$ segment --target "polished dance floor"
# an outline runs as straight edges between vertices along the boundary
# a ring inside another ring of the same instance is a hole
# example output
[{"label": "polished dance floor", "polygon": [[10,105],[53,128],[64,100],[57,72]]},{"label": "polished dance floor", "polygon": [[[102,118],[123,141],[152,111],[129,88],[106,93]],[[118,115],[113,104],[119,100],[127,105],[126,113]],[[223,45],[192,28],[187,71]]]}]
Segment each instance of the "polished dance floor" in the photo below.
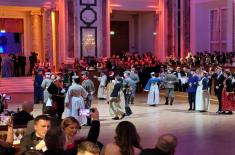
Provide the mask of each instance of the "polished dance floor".
[{"label": "polished dance floor", "polygon": [[[176,150],[176,155],[235,155],[235,115],[218,115],[214,112],[218,111],[216,102],[210,105],[209,112],[202,113],[196,112],[188,111],[187,94],[177,92],[175,101],[173,106],[168,106],[164,105],[164,98],[162,95],[160,105],[156,107],[151,107],[146,105],[146,93],[139,93],[135,99],[135,104],[131,106],[133,113],[132,115],[123,119],[133,122],[136,126],[141,138],[141,143],[145,149],[145,147],[153,147],[161,134],[167,133],[171,133],[177,136],[179,143]],[[112,120],[109,114],[108,106],[105,101],[95,100],[92,105],[98,108],[100,113],[101,125],[101,130],[99,140],[105,144],[113,140],[115,128],[120,120]],[[16,110],[23,101],[33,101],[33,94],[19,93],[21,94],[12,94],[12,100],[8,107],[12,110]],[[33,114],[35,116],[41,113],[41,105],[36,105]],[[86,135],[88,128],[84,127],[81,132],[82,135]],[[161,93],[163,96],[164,92]]]}]

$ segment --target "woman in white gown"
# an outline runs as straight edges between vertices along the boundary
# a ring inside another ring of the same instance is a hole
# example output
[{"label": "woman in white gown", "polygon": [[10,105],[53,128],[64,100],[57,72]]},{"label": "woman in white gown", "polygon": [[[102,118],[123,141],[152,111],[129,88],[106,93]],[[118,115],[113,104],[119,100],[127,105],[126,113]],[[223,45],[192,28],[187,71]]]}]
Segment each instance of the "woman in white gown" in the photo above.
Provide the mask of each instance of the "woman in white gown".
[{"label": "woman in white gown", "polygon": [[155,78],[155,73],[153,72],[151,73],[151,77],[148,81],[144,89],[146,91],[148,91],[148,95],[147,104],[151,106],[157,106],[155,105],[159,104],[160,99],[159,94],[159,89],[158,84],[160,81],[160,79],[156,77]]},{"label": "woman in white gown", "polygon": [[73,79],[73,83],[72,84],[69,88],[66,95],[65,100],[65,105],[66,107],[64,113],[64,117],[68,117],[70,116],[74,117],[78,120],[81,125],[83,125],[87,123],[87,119],[85,115],[81,115],[78,113],[79,109],[83,109],[85,108],[84,99],[82,98],[86,98],[88,94],[86,90],[79,84],[79,80],[78,76],[73,76],[72,79]]},{"label": "woman in white gown", "polygon": [[198,111],[203,112],[208,111],[208,106],[210,102],[209,97],[209,93],[208,86],[209,80],[207,76],[207,72],[205,71],[203,71],[203,75],[201,79],[198,84],[196,95],[196,111]]}]

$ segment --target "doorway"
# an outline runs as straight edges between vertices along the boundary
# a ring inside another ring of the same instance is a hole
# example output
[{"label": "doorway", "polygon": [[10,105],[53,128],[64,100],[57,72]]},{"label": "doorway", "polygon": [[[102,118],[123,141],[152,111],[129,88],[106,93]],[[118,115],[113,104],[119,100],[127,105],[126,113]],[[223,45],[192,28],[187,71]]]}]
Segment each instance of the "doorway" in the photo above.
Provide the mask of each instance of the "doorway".
[{"label": "doorway", "polygon": [[129,51],[129,21],[111,21],[110,37],[111,43],[111,55],[115,54],[115,55],[119,54],[122,50],[127,51]]}]

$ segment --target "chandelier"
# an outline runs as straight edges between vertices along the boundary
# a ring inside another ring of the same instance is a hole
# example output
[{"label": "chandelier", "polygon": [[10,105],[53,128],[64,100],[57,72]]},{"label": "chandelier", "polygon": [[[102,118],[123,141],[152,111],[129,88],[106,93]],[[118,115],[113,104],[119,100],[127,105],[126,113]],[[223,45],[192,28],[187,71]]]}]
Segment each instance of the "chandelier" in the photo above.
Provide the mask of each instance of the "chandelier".
[{"label": "chandelier", "polygon": [[86,50],[89,56],[89,51],[90,53],[92,48],[93,49],[96,45],[94,36],[91,34],[86,34],[82,41],[82,44],[83,46]]}]

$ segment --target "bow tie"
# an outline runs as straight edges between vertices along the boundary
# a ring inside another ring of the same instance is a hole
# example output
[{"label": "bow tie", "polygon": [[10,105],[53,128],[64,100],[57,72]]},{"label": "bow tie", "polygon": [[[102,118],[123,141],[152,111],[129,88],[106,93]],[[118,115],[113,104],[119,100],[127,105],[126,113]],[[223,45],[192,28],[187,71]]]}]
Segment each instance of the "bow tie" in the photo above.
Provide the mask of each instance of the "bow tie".
[{"label": "bow tie", "polygon": [[37,136],[35,140],[39,141],[44,140],[42,138],[38,137]]},{"label": "bow tie", "polygon": [[38,138],[35,134],[34,139],[34,140],[39,141],[43,140],[43,138],[39,137]]}]

